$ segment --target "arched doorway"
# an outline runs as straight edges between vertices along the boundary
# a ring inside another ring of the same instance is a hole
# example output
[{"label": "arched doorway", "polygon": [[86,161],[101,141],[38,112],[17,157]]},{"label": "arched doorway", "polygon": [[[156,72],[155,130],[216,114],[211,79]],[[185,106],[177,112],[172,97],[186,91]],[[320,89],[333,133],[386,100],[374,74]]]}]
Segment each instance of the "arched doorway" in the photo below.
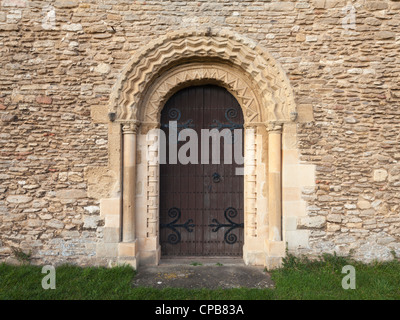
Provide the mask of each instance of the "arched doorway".
[{"label": "arched doorway", "polygon": [[161,256],[160,235],[160,178],[159,151],[152,132],[158,133],[161,123],[161,112],[169,99],[180,90],[195,85],[213,84],[223,87],[234,96],[241,107],[244,119],[245,162],[243,167],[244,179],[244,233],[243,257],[245,264],[266,265],[269,269],[278,266],[285,253],[285,241],[289,235],[293,247],[300,236],[305,236],[296,226],[296,219],[306,214],[305,204],[300,200],[302,188],[314,184],[313,167],[307,167],[307,179],[290,179],[293,173],[302,172],[297,152],[296,132],[297,110],[290,82],[280,64],[262,47],[251,40],[227,30],[184,30],[172,32],[150,42],[135,54],[126,65],[112,91],[108,113],[109,120],[110,156],[109,171],[120,177],[115,186],[115,199],[102,199],[101,214],[114,223],[112,232],[120,235],[118,243],[107,242],[99,244],[99,255],[110,253],[109,247],[118,244],[118,250],[111,252],[117,255],[118,261],[129,263],[134,266],[158,264]]},{"label": "arched doorway", "polygon": [[[166,135],[165,163],[160,165],[160,237],[161,253],[163,257],[186,256],[219,256],[242,257],[244,238],[244,186],[243,171],[239,170],[243,165],[240,161],[243,154],[243,131],[244,117],[238,101],[224,88],[214,85],[190,86],[177,92],[168,100],[161,113],[161,128]],[[192,132],[185,137],[176,138],[179,133],[187,133]]]}]

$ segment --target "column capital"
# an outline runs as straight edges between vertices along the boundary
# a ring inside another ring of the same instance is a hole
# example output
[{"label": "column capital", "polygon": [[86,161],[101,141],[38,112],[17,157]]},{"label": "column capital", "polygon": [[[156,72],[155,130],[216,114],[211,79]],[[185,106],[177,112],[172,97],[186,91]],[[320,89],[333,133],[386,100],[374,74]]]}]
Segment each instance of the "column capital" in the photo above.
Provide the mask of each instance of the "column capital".
[{"label": "column capital", "polygon": [[123,134],[137,134],[140,126],[140,121],[136,120],[134,121],[126,122],[122,123],[122,128]]},{"label": "column capital", "polygon": [[281,134],[282,132],[283,127],[283,123],[281,122],[271,121],[266,124],[267,130],[270,133],[274,133]]}]

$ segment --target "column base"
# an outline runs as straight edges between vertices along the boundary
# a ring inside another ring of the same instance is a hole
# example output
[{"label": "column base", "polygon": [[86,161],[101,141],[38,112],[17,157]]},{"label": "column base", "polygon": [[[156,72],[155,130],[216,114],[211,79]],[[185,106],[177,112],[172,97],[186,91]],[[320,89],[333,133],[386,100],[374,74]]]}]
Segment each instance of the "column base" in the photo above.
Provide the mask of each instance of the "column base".
[{"label": "column base", "polygon": [[265,265],[268,270],[279,268],[282,266],[282,258],[285,257],[285,243],[282,241],[271,241],[267,240],[265,243],[266,254]]},{"label": "column base", "polygon": [[161,256],[161,248],[159,245],[156,249],[156,250],[145,251],[141,251],[140,254],[141,259],[140,260],[140,265],[143,266],[155,266],[159,265],[160,260]]},{"label": "column base", "polygon": [[246,265],[263,266],[265,261],[266,253],[263,246],[263,242],[258,239],[258,238],[253,237],[249,237],[245,239],[245,243],[243,247],[243,259]]},{"label": "column base", "polygon": [[136,270],[139,264],[139,253],[137,245],[137,241],[136,240],[132,242],[122,242],[118,244],[118,264],[127,264],[131,266]]}]

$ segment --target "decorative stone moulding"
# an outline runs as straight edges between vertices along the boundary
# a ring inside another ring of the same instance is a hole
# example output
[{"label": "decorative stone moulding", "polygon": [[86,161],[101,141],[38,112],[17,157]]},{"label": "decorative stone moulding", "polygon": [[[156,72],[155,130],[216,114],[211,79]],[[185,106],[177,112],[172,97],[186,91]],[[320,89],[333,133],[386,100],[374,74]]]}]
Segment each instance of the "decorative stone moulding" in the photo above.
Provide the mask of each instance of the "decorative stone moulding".
[{"label": "decorative stone moulding", "polygon": [[[295,104],[291,87],[285,73],[270,54],[250,40],[226,30],[214,31],[216,30],[186,31],[173,32],[151,42],[141,50],[134,55],[123,71],[113,90],[110,100],[109,112],[116,112],[116,121],[124,122],[136,120],[156,126],[159,122],[159,114],[166,100],[180,88],[180,84],[189,84],[204,79],[212,80],[226,87],[244,106],[247,123],[257,123],[269,121],[277,121],[286,122],[290,121],[291,113],[296,112]],[[156,79],[168,75],[162,84]],[[197,62],[197,67],[181,67]],[[176,68],[175,74],[171,75],[170,68]]]},{"label": "decorative stone moulding", "polygon": [[219,63],[191,63],[176,67],[165,75],[157,79],[154,84],[148,91],[140,108],[139,118],[142,119],[143,126],[147,126],[151,127],[158,122],[162,108],[170,97],[176,92],[185,87],[201,83],[216,84],[224,87],[234,95],[242,107],[245,119],[245,123],[260,123],[262,111],[260,100],[247,79],[233,68]]}]

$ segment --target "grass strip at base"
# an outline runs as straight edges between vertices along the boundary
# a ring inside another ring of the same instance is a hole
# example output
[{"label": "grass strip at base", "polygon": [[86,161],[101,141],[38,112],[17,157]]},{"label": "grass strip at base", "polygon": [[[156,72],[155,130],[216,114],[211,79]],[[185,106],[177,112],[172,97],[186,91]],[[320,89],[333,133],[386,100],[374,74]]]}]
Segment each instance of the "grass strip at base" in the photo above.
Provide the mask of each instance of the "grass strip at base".
[{"label": "grass strip at base", "polygon": [[[112,300],[249,300],[328,299],[341,300],[354,299],[358,300],[395,299],[400,299],[400,262],[396,260],[388,262],[376,262],[369,264],[365,264],[333,255],[326,255],[314,261],[304,258],[288,255],[284,259],[282,268],[270,271],[272,278],[275,283],[275,289],[251,289],[247,288],[231,289],[219,289],[215,290],[201,289],[168,288],[164,289],[142,288],[132,288],[132,281],[136,273],[130,266],[119,266],[111,268],[95,267],[81,267],[70,265],[63,265],[56,268],[56,290],[44,290],[41,284],[44,276],[41,266],[28,265],[14,266],[0,263],[0,300]],[[342,273],[342,268],[347,265],[354,266],[356,273],[356,289],[343,290],[342,285],[342,279],[347,275]]]}]

